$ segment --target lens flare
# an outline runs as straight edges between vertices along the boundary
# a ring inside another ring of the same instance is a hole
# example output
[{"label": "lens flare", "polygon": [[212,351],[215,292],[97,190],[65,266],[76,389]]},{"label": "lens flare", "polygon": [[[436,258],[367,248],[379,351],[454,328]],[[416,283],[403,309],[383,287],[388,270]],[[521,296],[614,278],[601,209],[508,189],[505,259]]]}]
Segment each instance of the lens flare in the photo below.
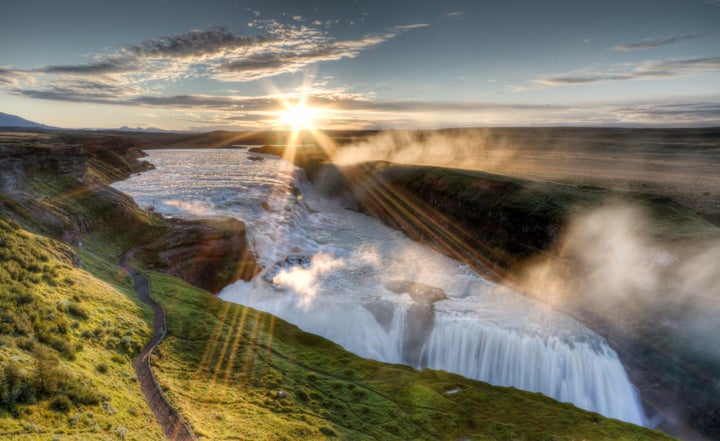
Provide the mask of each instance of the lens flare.
[{"label": "lens flare", "polygon": [[294,130],[303,129],[314,129],[314,120],[317,113],[316,109],[307,107],[304,102],[301,102],[296,105],[287,105],[287,109],[282,115],[283,122],[288,125],[292,126]]}]

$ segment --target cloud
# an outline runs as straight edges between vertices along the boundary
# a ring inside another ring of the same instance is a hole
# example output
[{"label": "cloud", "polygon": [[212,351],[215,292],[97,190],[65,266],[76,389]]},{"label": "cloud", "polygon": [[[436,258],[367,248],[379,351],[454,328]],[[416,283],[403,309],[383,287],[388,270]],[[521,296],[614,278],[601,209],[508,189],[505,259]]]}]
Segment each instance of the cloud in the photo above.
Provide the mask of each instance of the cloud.
[{"label": "cloud", "polygon": [[116,105],[181,108],[247,111],[277,112],[283,109],[282,100],[295,101],[303,95],[309,107],[324,108],[339,111],[355,111],[401,113],[444,112],[469,112],[511,110],[544,110],[561,108],[557,106],[522,104],[508,104],[481,102],[425,101],[399,100],[375,101],[359,94],[343,93],[325,93],[321,92],[309,93],[299,91],[293,94],[243,97],[194,94],[165,96],[161,95],[143,94],[143,89],[86,80],[74,80],[59,83],[47,89],[14,89],[13,94],[32,98],[79,102],[86,102]]},{"label": "cloud", "polygon": [[[266,128],[277,123],[279,113],[284,110],[283,101],[294,102],[304,95],[308,106],[319,109],[318,124],[323,127],[399,128],[463,127],[483,125],[508,126],[523,121],[523,125],[581,125],[598,126],[607,125],[630,126],[699,126],[720,124],[720,97],[705,97],[703,101],[671,102],[665,104],[635,103],[616,105],[587,105],[580,108],[534,104],[512,104],[478,101],[474,102],[393,100],[374,100],[367,96],[343,92],[297,91],[291,94],[271,94],[259,96],[226,96],[199,94],[173,95],[169,96],[149,93],[142,88],[87,80],[62,81],[47,89],[16,88],[10,93],[31,98],[60,101],[153,108],[173,113],[191,112],[196,122],[205,124],[204,128],[221,127],[236,129],[241,125],[246,128]],[[206,121],[196,121],[201,115]]]},{"label": "cloud", "polygon": [[93,103],[108,104],[118,104],[123,103],[123,97],[135,94],[141,93],[142,89],[138,87],[115,84],[107,82],[83,79],[73,79],[59,82],[55,82],[43,89],[30,89],[16,88],[9,90],[12,94],[31,98],[60,101]]},{"label": "cloud", "polygon": [[315,106],[364,108],[365,97],[323,87],[286,94],[263,95],[251,97],[233,95],[192,93],[168,95],[165,87],[179,80],[196,79],[245,82],[301,70],[316,63],[357,57],[363,52],[405,32],[429,26],[423,23],[390,27],[381,32],[350,39],[336,39],[327,31],[331,21],[323,22],[320,26],[308,25],[296,20],[290,24],[256,18],[251,23],[256,36],[239,35],[224,28],[198,30],[150,39],[101,54],[94,54],[88,62],[80,64],[55,64],[20,70],[0,66],[0,93],[36,99],[81,103],[161,108],[169,112],[200,111],[205,115],[221,112],[246,115],[240,120],[246,122],[275,117],[282,108],[281,99],[297,99],[300,93],[309,93],[309,103]]},{"label": "cloud", "polygon": [[657,105],[643,104],[624,106],[611,110],[619,117],[617,118],[629,122],[639,122],[661,124],[669,123],[676,125],[691,124],[693,125],[702,123],[711,124],[716,124],[720,123],[720,102],[692,102],[688,103],[677,103]]},{"label": "cloud", "polygon": [[243,114],[239,115],[228,117],[223,118],[222,121],[233,121],[231,122],[238,121],[244,122],[253,121],[267,121],[272,118],[270,118],[265,114]]},{"label": "cloud", "polygon": [[180,108],[230,110],[263,110],[274,109],[278,107],[277,100],[263,97],[241,98],[219,96],[201,95],[177,95],[175,96],[143,96],[135,97],[127,101],[126,104],[133,105],[143,105],[153,107],[163,107]]},{"label": "cloud", "polygon": [[705,32],[703,33],[694,33],[677,36],[646,39],[639,42],[629,44],[619,45],[610,49],[620,51],[633,51],[649,49],[657,47],[671,44],[683,41],[705,37],[709,34]]},{"label": "cloud", "polygon": [[720,57],[707,57],[699,58],[673,60],[648,61],[627,69],[627,66],[622,66],[614,71],[584,70],[544,77],[534,81],[547,86],[578,85],[609,81],[666,79],[684,76],[696,75],[708,72],[720,70]]},{"label": "cloud", "polygon": [[[34,81],[51,83],[56,76],[80,76],[93,77],[95,81],[120,80],[137,84],[160,80],[169,81],[190,77],[203,77],[217,80],[245,82],[301,70],[315,63],[356,57],[362,52],[408,31],[428,26],[426,23],[392,27],[381,33],[367,35],[356,39],[336,40],[320,27],[295,23],[284,24],[274,20],[257,20],[251,22],[252,27],[262,33],[255,36],[238,35],[225,28],[213,28],[206,30],[197,30],[146,40],[137,45],[125,46],[112,53],[95,55],[93,61],[84,64],[64,65],[52,65],[21,71],[34,76]],[[0,72],[0,82],[9,83],[6,79],[15,71],[5,69]]]},{"label": "cloud", "polygon": [[17,78],[17,74],[13,70],[6,68],[0,66],[0,85],[10,85],[15,84]]},{"label": "cloud", "polygon": [[97,75],[128,72],[137,69],[138,65],[135,59],[131,58],[114,57],[110,57],[100,61],[77,65],[51,65],[30,71],[31,72],[49,74],[91,75]]},{"label": "cloud", "polygon": [[335,41],[330,39],[323,33],[317,29],[313,28],[282,25],[274,21],[262,24],[273,35],[280,36],[281,45],[270,41],[265,44],[264,50],[250,53],[220,65],[216,77],[223,80],[244,81],[290,72],[296,72],[311,64],[326,61],[333,61],[345,58],[354,58],[362,52],[395,37],[403,32],[428,26],[427,24],[418,24],[392,27],[383,33],[364,36],[360,39]]},{"label": "cloud", "polygon": [[133,55],[139,58],[151,59],[194,58],[202,60],[205,56],[212,59],[220,55],[228,55],[247,48],[260,46],[273,40],[272,35],[262,35],[254,37],[238,36],[224,28],[214,28],[205,31],[195,30],[179,34],[146,40],[139,45],[126,47],[121,50],[121,54]]}]

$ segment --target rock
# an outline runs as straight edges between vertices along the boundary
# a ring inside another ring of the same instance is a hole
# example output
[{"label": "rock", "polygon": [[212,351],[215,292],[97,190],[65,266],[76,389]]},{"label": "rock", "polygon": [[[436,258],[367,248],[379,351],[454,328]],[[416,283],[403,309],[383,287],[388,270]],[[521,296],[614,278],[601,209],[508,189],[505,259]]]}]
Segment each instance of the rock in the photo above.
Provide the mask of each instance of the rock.
[{"label": "rock", "polygon": [[277,274],[284,270],[287,270],[293,267],[309,268],[311,264],[311,257],[306,255],[287,255],[281,262],[277,262],[274,266],[264,273],[262,277],[267,283],[273,284],[273,280]]},{"label": "rock", "polygon": [[285,258],[283,263],[285,267],[292,266],[299,266],[305,268],[309,268],[311,264],[311,257],[304,255],[290,255]]},{"label": "rock", "polygon": [[263,157],[257,156],[250,156],[246,159],[253,161],[257,161],[261,162],[267,160]]},{"label": "rock", "polygon": [[[414,303],[408,307],[406,314],[406,320],[403,333],[403,362],[415,367],[420,367],[426,365],[426,360],[423,356],[422,351],[432,331],[434,324],[434,303],[448,298],[447,294],[442,289],[417,282],[400,280],[391,280],[383,284],[385,288],[398,294],[409,294]],[[372,313],[376,320],[387,330],[392,320],[395,308],[389,301],[365,305],[365,308]]]},{"label": "rock", "polygon": [[403,338],[404,343],[403,350],[403,361],[408,364],[418,368],[426,365],[427,361],[421,352],[428,339],[434,326],[434,310],[432,304],[427,303],[423,304],[418,303],[410,306],[407,311],[406,322],[404,329]]},{"label": "rock", "polygon": [[[422,355],[422,349],[426,343],[432,331],[434,324],[434,310],[432,304],[426,304],[416,303],[409,306],[406,314],[403,335],[402,362],[417,368],[424,366],[427,360]],[[389,302],[377,302],[363,305],[373,316],[378,323],[388,332],[395,312],[396,306]]]},{"label": "rock", "polygon": [[439,288],[417,282],[401,280],[389,280],[383,286],[390,291],[400,294],[407,293],[415,302],[423,304],[432,304],[440,300],[448,299],[448,297],[444,290]]},{"label": "rock", "polygon": [[143,260],[146,264],[154,269],[174,275],[189,283],[215,293],[236,280],[249,280],[259,272],[259,267],[256,263],[246,242],[245,231],[245,224],[237,219],[232,218],[223,221],[205,220],[184,221],[180,220],[168,220],[170,227],[166,232],[135,252],[135,256]]},{"label": "rock", "polygon": [[457,387],[450,389],[445,390],[445,394],[450,395],[452,395],[462,391],[462,387],[458,386]]}]

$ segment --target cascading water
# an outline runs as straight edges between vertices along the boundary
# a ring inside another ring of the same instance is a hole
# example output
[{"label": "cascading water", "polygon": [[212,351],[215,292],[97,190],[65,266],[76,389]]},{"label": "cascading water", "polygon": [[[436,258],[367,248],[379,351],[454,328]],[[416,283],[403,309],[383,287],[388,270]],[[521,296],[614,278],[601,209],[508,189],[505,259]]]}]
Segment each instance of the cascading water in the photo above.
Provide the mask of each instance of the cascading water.
[{"label": "cascading water", "polygon": [[243,150],[148,151],[155,169],[114,185],[134,198],[140,206],[152,206],[157,212],[171,216],[196,217],[236,217],[246,223],[250,240],[264,271],[251,282],[237,282],[225,288],[219,297],[275,314],[307,331],[329,338],[354,353],[375,360],[446,370],[494,384],[534,391],[628,422],[644,424],[644,418],[639,399],[614,351],[599,337],[573,319],[506,288],[489,283],[466,266],[441,255],[366,216],[345,209],[316,195],[301,177],[302,173],[290,164],[272,156],[252,155]]}]

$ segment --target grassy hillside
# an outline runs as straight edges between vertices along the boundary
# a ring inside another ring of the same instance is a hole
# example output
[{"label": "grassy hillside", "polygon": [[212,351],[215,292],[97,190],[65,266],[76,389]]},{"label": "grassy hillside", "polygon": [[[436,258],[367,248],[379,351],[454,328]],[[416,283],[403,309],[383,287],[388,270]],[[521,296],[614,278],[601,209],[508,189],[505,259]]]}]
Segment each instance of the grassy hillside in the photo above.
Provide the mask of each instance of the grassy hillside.
[{"label": "grassy hillside", "polygon": [[[76,255],[73,250],[56,241],[30,233],[0,214],[0,393],[0,438],[45,440],[61,435],[61,439],[158,439],[161,434],[140,393],[130,361],[150,337],[149,313],[137,300],[127,277],[87,252]],[[104,271],[113,284],[101,281],[92,274]]]},{"label": "grassy hillside", "polygon": [[[174,277],[152,273],[153,294],[167,310],[169,335],[153,360],[160,382],[199,434],[206,439],[456,439],[461,436],[478,439],[662,439],[663,434],[607,419],[536,394],[496,387],[438,371],[417,372],[409,368],[360,359],[327,340],[306,333],[270,315],[227,303]],[[149,336],[148,311],[138,303],[127,276],[114,264],[90,252],[71,249],[55,241],[28,233],[12,221],[0,221],[3,248],[1,274],[3,315],[0,357],[2,367],[0,421],[0,436],[16,439],[162,439],[142,398],[128,360]]]},{"label": "grassy hillside", "polygon": [[[360,359],[327,340],[306,333],[270,315],[222,301],[169,275],[152,273],[153,295],[167,310],[169,336],[153,360],[161,385],[204,439],[455,439],[466,435],[471,439],[574,439],[663,439],[663,434],[607,419],[539,395],[496,387],[438,371],[417,372],[409,368]],[[128,360],[149,336],[148,311],[138,303],[128,277],[114,264],[88,251],[74,250],[55,241],[28,233],[12,221],[1,221],[3,322],[0,352],[3,404],[0,411],[0,436],[15,439],[162,439],[142,398]]]}]

